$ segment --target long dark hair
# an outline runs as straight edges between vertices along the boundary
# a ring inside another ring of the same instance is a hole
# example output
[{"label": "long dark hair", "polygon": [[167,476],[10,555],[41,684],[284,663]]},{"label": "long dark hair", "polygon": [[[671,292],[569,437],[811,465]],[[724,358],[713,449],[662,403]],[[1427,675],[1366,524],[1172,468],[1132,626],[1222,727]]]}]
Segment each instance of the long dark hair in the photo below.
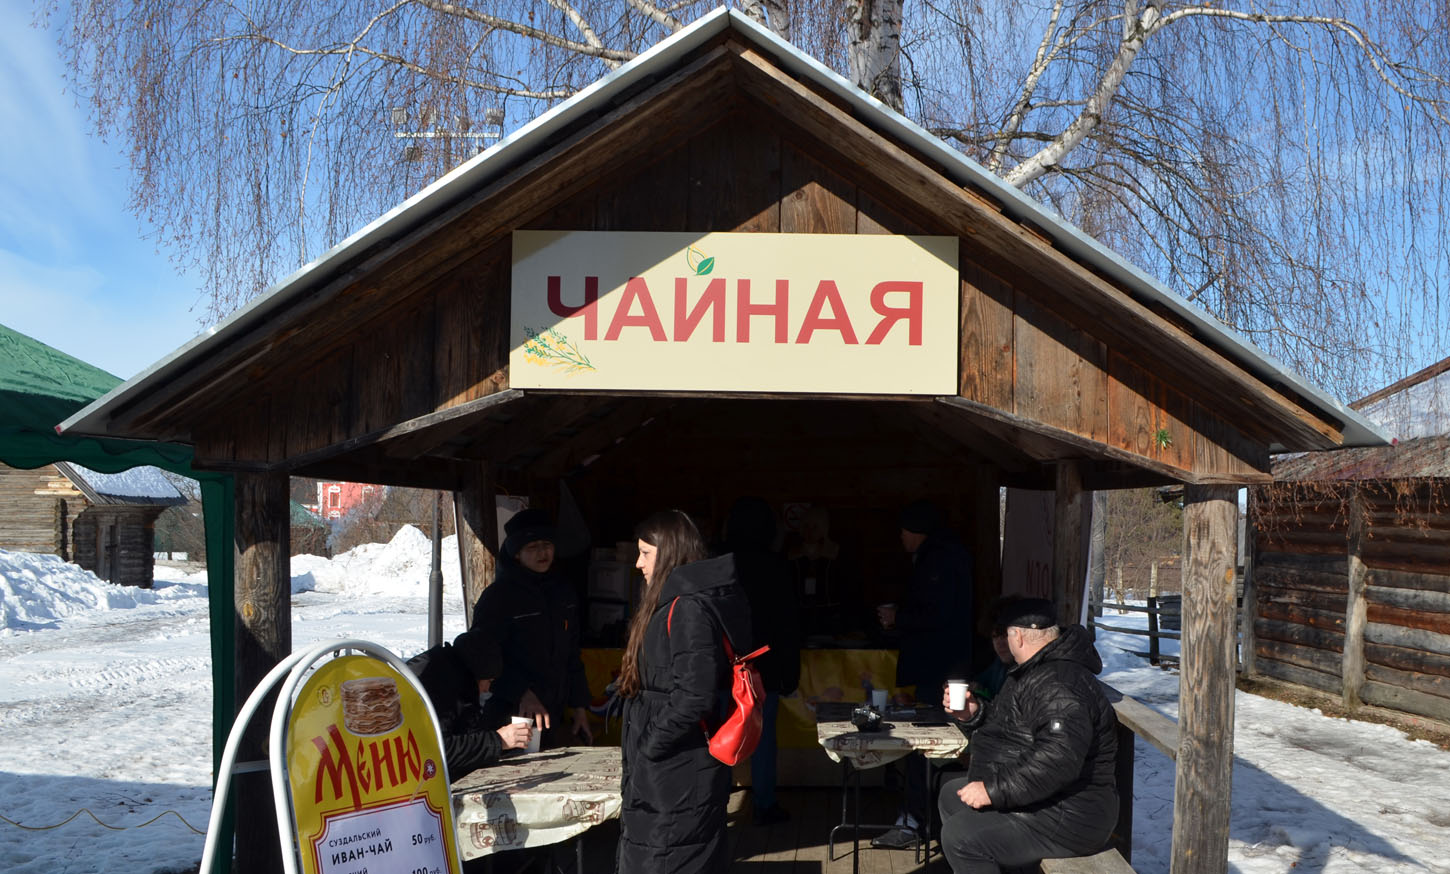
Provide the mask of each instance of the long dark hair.
[{"label": "long dark hair", "polygon": [[699,530],[687,514],[678,510],[668,510],[652,514],[635,528],[636,538],[657,549],[652,579],[648,583],[632,617],[620,675],[619,692],[626,697],[634,697],[641,689],[639,659],[647,626],[658,605],[660,593],[670,573],[679,566],[706,558],[708,550]]}]

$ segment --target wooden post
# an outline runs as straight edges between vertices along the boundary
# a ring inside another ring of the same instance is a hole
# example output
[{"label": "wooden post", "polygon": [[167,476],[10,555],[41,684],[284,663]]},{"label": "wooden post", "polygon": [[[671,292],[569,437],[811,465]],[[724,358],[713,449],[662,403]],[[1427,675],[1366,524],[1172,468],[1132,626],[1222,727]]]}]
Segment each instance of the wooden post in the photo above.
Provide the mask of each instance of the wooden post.
[{"label": "wooden post", "polygon": [[1240,624],[1239,661],[1244,676],[1249,677],[1257,675],[1256,658],[1256,634],[1254,624],[1257,613],[1257,591],[1255,581],[1255,567],[1257,559],[1256,534],[1257,514],[1255,497],[1256,489],[1250,487],[1247,491],[1246,516],[1244,527],[1244,564],[1243,597],[1241,609]]},{"label": "wooden post", "polygon": [[1222,874],[1226,871],[1230,823],[1235,681],[1235,580],[1237,517],[1237,487],[1221,485],[1189,485],[1185,487],[1180,717],[1170,874]]},{"label": "wooden post", "polygon": [[1363,559],[1368,523],[1363,489],[1356,485],[1353,489],[1349,506],[1347,555],[1348,591],[1346,606],[1342,663],[1342,692],[1344,705],[1353,710],[1362,704],[1360,695],[1365,679],[1365,643],[1364,636],[1367,620],[1367,597],[1368,571]]},{"label": "wooden post", "polygon": [[1056,467],[1053,573],[1053,599],[1058,606],[1060,622],[1074,624],[1080,622],[1086,576],[1085,523],[1086,497],[1082,489],[1080,470],[1076,462],[1059,462]]},{"label": "wooden post", "polygon": [[463,586],[464,609],[468,627],[472,626],[474,607],[486,586],[494,580],[498,544],[496,500],[492,477],[487,464],[481,462],[472,471],[463,489],[454,494],[457,537]]},{"label": "wooden post", "polygon": [[[235,478],[236,511],[235,540],[237,549],[234,598],[236,631],[236,701],[244,702],[267,672],[291,652],[290,601],[290,523],[288,501],[288,475],[272,473],[236,473]],[[236,781],[236,870],[251,872],[281,872],[283,868],[271,784],[266,771],[241,775]],[[266,760],[265,747],[274,697],[254,716],[241,744],[239,761]]]}]

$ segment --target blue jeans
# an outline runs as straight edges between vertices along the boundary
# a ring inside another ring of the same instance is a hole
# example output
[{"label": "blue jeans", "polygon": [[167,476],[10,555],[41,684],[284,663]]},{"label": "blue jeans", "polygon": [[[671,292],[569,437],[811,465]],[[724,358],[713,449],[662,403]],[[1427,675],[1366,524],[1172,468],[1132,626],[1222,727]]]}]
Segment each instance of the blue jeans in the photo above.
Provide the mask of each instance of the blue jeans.
[{"label": "blue jeans", "polygon": [[759,743],[750,760],[752,787],[755,810],[760,811],[776,805],[777,761],[777,745],[776,728],[779,697],[778,692],[768,692],[764,700],[762,733]]}]

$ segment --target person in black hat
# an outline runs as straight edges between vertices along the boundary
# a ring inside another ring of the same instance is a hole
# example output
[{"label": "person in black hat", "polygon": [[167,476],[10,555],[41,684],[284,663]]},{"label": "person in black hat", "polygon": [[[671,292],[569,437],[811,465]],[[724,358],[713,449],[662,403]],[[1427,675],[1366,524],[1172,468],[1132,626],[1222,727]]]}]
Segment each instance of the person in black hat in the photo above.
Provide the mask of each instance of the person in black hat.
[{"label": "person in black hat", "polygon": [[490,686],[503,664],[498,648],[474,633],[464,632],[450,645],[446,642],[408,659],[407,666],[417,675],[435,710],[443,740],[443,752],[450,779],[455,780],[476,769],[496,762],[506,749],[523,749],[529,742],[532,726],[524,724],[509,724],[509,715],[500,708],[490,706]]},{"label": "person in black hat", "polygon": [[485,588],[475,607],[471,628],[501,648],[503,667],[492,688],[493,695],[508,712],[531,718],[542,735],[541,749],[593,741],[588,719],[589,691],[580,653],[580,613],[576,589],[554,568],[556,529],[546,512],[527,508],[505,522],[505,539],[500,548],[494,582]]},{"label": "person in black hat", "polygon": [[[950,531],[941,512],[930,501],[920,500],[907,505],[899,515],[901,543],[914,563],[908,585],[900,603],[877,607],[882,627],[899,633],[896,686],[915,686],[918,700],[935,696],[957,659],[962,640],[973,633],[973,560],[970,552]],[[931,800],[919,754],[905,764],[905,803],[894,828],[872,839],[872,847],[902,848],[912,847],[921,838],[921,826],[926,820]]]},{"label": "person in black hat", "polygon": [[[970,735],[971,758],[966,777],[944,783],[937,801],[942,819],[941,846],[955,874],[995,874],[1005,867],[1031,866],[1041,859],[1091,855],[1106,846],[1117,818],[1119,799],[1115,782],[1116,716],[1096,677],[1103,665],[1086,629],[1079,625],[1059,626],[1055,604],[1045,599],[1029,598],[1006,604],[999,618],[1015,663],[1000,693],[989,702],[968,693],[966,710],[950,712]],[[943,706],[949,708],[949,697],[944,691]]]}]

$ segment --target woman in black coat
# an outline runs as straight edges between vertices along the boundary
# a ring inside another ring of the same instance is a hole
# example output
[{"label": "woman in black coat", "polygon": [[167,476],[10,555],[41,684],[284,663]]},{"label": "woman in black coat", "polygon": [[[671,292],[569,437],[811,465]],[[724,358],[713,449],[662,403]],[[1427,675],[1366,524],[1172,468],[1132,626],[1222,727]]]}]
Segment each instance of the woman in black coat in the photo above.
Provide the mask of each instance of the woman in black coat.
[{"label": "woman in black coat", "polygon": [[735,578],[733,557],[706,559],[706,547],[696,527],[682,511],[668,511],[651,516],[636,529],[646,589],[632,621],[618,688],[625,699],[622,735],[622,815],[617,870],[622,874],[723,872],[729,865],[725,836],[731,770],[709,754],[706,731],[719,726],[719,695],[729,688],[729,668],[722,639],[727,636],[737,654],[750,651],[749,603]]}]

